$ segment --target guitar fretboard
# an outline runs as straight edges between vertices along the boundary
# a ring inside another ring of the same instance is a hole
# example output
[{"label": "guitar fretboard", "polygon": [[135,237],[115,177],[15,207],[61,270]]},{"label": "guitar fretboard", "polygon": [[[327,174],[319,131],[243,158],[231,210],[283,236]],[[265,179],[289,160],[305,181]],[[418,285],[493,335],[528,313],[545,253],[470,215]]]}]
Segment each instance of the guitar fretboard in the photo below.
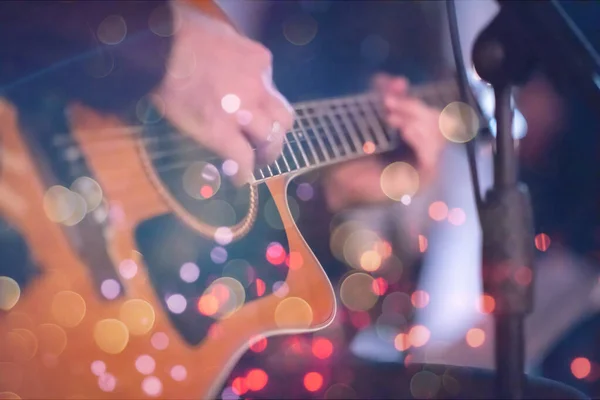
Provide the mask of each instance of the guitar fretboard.
[{"label": "guitar fretboard", "polygon": [[[285,135],[282,155],[274,163],[262,168],[257,168],[254,172],[255,181],[260,182],[279,176],[349,160],[372,154],[377,154],[393,150],[401,142],[398,133],[385,124],[382,106],[377,95],[373,93],[355,95],[293,104],[296,115],[293,129]],[[421,99],[431,106],[442,108],[457,99],[458,93],[456,82],[452,80],[415,87],[410,94]]]}]

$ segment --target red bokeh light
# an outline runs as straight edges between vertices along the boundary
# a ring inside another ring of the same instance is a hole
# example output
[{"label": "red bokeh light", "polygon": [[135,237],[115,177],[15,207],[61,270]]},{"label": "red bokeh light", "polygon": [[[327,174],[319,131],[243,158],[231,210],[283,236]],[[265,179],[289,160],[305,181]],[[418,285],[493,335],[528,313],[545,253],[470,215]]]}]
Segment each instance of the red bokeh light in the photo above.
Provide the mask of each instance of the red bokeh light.
[{"label": "red bokeh light", "polygon": [[485,314],[489,314],[493,312],[495,308],[495,300],[492,296],[488,294],[484,294],[480,299],[480,304],[478,305],[479,311]]},{"label": "red bokeh light", "polygon": [[535,245],[538,250],[544,252],[548,249],[551,243],[550,237],[546,234],[545,233],[541,233],[535,236]]},{"label": "red bokeh light", "polygon": [[312,352],[315,357],[321,359],[326,359],[330,357],[333,352],[333,345],[329,339],[323,338],[314,338],[312,345]]},{"label": "red bokeh light", "polygon": [[375,294],[379,296],[383,296],[386,293],[389,286],[387,281],[383,278],[379,277],[372,282],[372,289]]},{"label": "red bokeh light", "polygon": [[250,348],[253,352],[258,353],[264,351],[266,348],[268,343],[267,338],[260,336],[255,338],[250,341]]},{"label": "red bokeh light", "polygon": [[362,329],[366,327],[370,324],[371,320],[369,314],[366,312],[351,312],[350,315],[350,319],[353,325],[358,329]]},{"label": "red bokeh light", "polygon": [[260,279],[256,279],[256,284],[257,296],[261,296],[265,293],[266,289],[266,285],[264,281]]},{"label": "red bokeh light", "polygon": [[214,192],[212,188],[208,185],[203,185],[200,190],[200,195],[205,199],[207,199],[213,196]]},{"label": "red bokeh light", "polygon": [[240,395],[240,396],[244,394],[248,391],[248,386],[247,388],[246,380],[242,377],[238,377],[233,380],[233,381],[231,386],[232,390],[235,394]]},{"label": "red bokeh light", "polygon": [[258,391],[264,388],[268,381],[268,376],[266,372],[260,369],[253,369],[248,372],[246,379],[246,383],[248,388],[253,391]]},{"label": "red bokeh light", "polygon": [[287,255],[285,250],[281,244],[277,243],[271,243],[268,247],[266,251],[266,257],[267,261],[274,265],[279,265],[283,263],[286,259]]},{"label": "red bokeh light", "polygon": [[590,374],[591,370],[591,363],[587,358],[583,357],[579,357],[574,359],[571,363],[571,371],[574,376],[579,379],[584,379]]},{"label": "red bokeh light", "polygon": [[310,372],[305,375],[304,380],[304,385],[307,390],[311,392],[315,392],[317,391],[322,387],[323,383],[323,378],[321,374],[317,372]]}]

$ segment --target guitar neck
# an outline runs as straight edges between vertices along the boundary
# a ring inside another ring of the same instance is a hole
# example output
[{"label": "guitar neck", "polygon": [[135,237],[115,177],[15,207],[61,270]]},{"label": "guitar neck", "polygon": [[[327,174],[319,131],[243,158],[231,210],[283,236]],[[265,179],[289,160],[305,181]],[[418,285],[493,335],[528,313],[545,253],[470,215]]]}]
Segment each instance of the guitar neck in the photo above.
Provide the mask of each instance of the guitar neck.
[{"label": "guitar neck", "polygon": [[[384,111],[377,94],[371,92],[361,94],[297,103],[293,105],[296,115],[293,129],[285,134],[283,152],[275,162],[270,165],[254,170],[255,182],[262,182],[271,178],[304,171],[355,159],[374,154],[378,154],[393,150],[401,143],[398,133],[384,123]],[[440,108],[457,99],[458,89],[454,79],[415,87],[409,92],[413,96],[419,98],[430,105]]]}]

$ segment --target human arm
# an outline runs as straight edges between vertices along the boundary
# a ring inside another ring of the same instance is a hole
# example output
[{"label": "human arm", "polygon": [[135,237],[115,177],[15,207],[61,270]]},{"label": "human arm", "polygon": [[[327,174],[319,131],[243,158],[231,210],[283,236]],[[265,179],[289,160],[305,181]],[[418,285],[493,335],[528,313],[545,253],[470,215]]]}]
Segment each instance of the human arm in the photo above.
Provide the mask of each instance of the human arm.
[{"label": "human arm", "polygon": [[[15,2],[1,5],[2,17],[0,56],[10,62],[3,63],[0,73],[0,87],[18,92],[24,82],[31,86],[20,92],[25,102],[32,95],[31,82],[36,80],[35,89],[60,94],[66,102],[79,101],[101,112],[116,113],[133,106],[141,99],[150,96],[172,124],[223,158],[235,161],[239,168],[233,179],[238,184],[246,183],[256,162],[271,162],[280,154],[284,131],[292,127],[292,109],[274,87],[271,78],[271,53],[261,45],[244,37],[226,22],[219,20],[201,8],[182,0],[174,0],[167,2],[78,1],[72,2]],[[224,98],[233,95],[239,102],[239,110],[224,109]],[[127,29],[123,35],[123,20]],[[239,118],[242,110],[246,118]],[[104,26],[108,18],[110,27]]]}]

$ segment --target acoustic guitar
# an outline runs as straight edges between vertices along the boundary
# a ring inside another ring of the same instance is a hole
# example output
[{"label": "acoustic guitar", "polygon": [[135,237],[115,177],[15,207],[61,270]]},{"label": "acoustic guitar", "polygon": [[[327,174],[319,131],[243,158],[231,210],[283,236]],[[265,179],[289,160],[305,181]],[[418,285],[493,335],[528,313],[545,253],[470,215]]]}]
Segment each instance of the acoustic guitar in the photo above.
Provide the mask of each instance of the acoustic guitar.
[{"label": "acoustic guitar", "polygon": [[[291,179],[309,170],[394,149],[398,144],[398,134],[382,124],[381,109],[373,93],[295,103],[297,118],[293,130],[286,134],[283,154],[271,165],[255,170],[253,182],[239,189],[231,184],[227,176],[235,172],[235,164],[217,158],[174,129],[158,110],[141,101],[131,118],[103,114],[79,104],[59,104],[35,98],[39,107],[21,108],[5,100],[0,101],[0,215],[5,224],[22,237],[33,263],[11,260],[9,247],[0,260],[0,398],[214,398],[236,361],[253,341],[272,335],[315,331],[330,324],[337,308],[331,283],[295,225],[294,210],[290,209],[286,189]],[[455,98],[455,83],[444,82],[414,89],[414,94],[443,107]],[[170,228],[185,232],[167,252],[156,238],[168,240]],[[214,3],[199,1],[197,6],[213,17],[224,18]]]}]

